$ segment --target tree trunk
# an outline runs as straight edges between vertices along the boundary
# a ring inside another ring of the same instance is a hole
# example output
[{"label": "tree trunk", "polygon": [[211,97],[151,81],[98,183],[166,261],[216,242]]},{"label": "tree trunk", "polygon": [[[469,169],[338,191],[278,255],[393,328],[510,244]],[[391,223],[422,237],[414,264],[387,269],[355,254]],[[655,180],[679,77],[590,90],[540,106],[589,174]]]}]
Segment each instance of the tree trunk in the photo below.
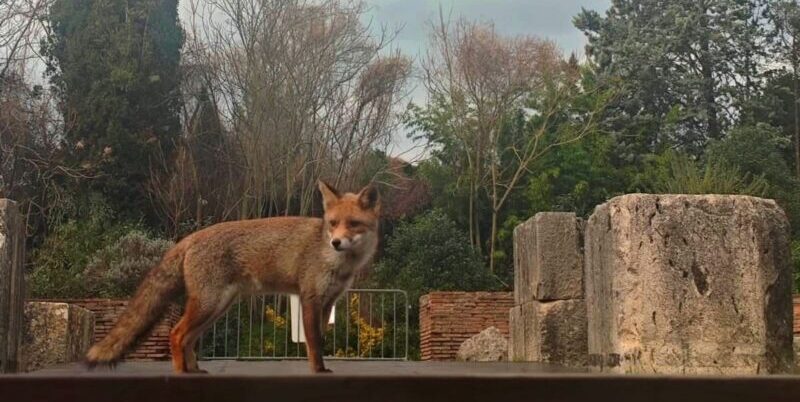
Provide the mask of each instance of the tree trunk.
[{"label": "tree trunk", "polygon": [[793,78],[793,91],[794,121],[794,125],[793,129],[794,133],[794,152],[795,172],[797,177],[800,178],[800,105],[797,104],[800,102],[800,91],[798,87],[798,81],[797,70],[795,67],[795,72]]},{"label": "tree trunk", "polygon": [[704,15],[701,19],[701,26],[704,36],[701,41],[700,63],[701,67],[703,100],[706,113],[707,132],[708,138],[715,139],[721,138],[721,128],[719,122],[716,102],[715,83],[713,75],[714,68],[710,55],[710,36],[706,14],[708,9],[703,10]]},{"label": "tree trunk", "polygon": [[489,269],[491,273],[495,273],[495,261],[494,259],[496,243],[497,225],[498,211],[493,208],[492,213],[491,234],[490,241],[489,264]]},{"label": "tree trunk", "polygon": [[800,179],[800,105],[797,103],[800,102],[800,90],[798,80],[798,64],[800,64],[800,60],[798,60],[798,54],[800,50],[797,45],[796,38],[792,37],[792,62],[793,74],[792,78],[793,84],[793,101],[794,121],[794,125],[793,129],[794,133],[794,153],[796,176]]},{"label": "tree trunk", "polygon": [[470,243],[474,249],[478,247],[477,240],[475,234],[474,216],[474,184],[471,177],[470,179],[470,187],[468,199],[469,199],[468,215],[469,235]]},{"label": "tree trunk", "polygon": [[477,211],[477,207],[476,209],[474,218],[475,232],[475,238],[476,250],[479,256],[483,256],[482,241],[480,230],[480,217]]}]

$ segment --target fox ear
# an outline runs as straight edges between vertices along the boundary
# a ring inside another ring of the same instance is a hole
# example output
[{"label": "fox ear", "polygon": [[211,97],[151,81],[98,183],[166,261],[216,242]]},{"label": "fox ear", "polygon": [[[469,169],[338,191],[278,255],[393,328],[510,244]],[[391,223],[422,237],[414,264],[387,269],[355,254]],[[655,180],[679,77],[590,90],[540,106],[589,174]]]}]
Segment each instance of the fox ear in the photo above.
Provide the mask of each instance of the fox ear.
[{"label": "fox ear", "polygon": [[338,190],[323,180],[319,180],[318,183],[319,188],[322,195],[324,208],[326,208],[332,203],[338,200],[341,196]]},{"label": "fox ear", "polygon": [[358,194],[358,198],[361,208],[366,209],[377,209],[380,203],[379,198],[379,194],[377,189],[374,185],[370,184],[363,188]]}]

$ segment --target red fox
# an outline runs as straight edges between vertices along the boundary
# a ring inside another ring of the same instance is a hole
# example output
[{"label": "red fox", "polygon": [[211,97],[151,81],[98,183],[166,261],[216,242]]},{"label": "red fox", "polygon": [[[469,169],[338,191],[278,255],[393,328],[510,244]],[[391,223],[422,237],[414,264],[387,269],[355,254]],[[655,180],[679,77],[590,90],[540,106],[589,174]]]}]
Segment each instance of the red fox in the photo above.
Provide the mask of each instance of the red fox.
[{"label": "red fox", "polygon": [[322,355],[324,326],[335,302],[352,283],[355,276],[365,267],[376,251],[378,240],[379,194],[373,186],[367,186],[357,193],[343,194],[321,180],[318,185],[323,197],[324,218],[294,217],[268,218],[220,223],[188,235],[166,253],[158,266],[149,272],[114,327],[106,337],[91,347],[85,360],[90,367],[100,364],[114,364],[129,346],[159,318],[168,303],[181,289],[186,289],[185,313],[169,334],[174,372],[181,373],[205,373],[199,369],[194,349],[200,335],[224,313],[239,295],[270,293],[298,294],[301,298],[308,359],[313,373],[331,372],[325,368]]}]

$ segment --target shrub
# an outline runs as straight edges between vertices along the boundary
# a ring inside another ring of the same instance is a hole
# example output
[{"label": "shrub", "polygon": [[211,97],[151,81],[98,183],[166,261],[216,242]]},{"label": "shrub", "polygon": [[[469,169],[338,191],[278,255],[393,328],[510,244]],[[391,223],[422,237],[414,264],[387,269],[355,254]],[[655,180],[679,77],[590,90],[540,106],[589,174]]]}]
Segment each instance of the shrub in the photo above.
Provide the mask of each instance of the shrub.
[{"label": "shrub", "polygon": [[94,295],[104,297],[128,297],[133,294],[146,273],[160,261],[164,253],[174,244],[170,241],[152,237],[140,230],[132,230],[121,237],[113,243],[99,250],[93,255],[84,272],[89,290]]},{"label": "shrub", "polygon": [[467,235],[459,230],[455,223],[440,210],[435,209],[416,217],[410,221],[401,222],[387,242],[383,257],[375,267],[375,280],[380,287],[404,289],[408,294],[411,307],[409,314],[409,357],[414,358],[419,356],[419,307],[418,303],[420,296],[431,291],[461,291],[496,290],[499,286],[499,281],[492,275],[469,243]]},{"label": "shrub", "polygon": [[91,295],[84,277],[84,271],[93,254],[114,241],[135,227],[135,225],[116,222],[113,211],[100,199],[90,199],[86,206],[80,206],[86,210],[76,215],[85,218],[66,218],[55,224],[40,246],[32,251],[30,263],[32,268],[28,278],[31,294],[35,297],[53,298],[86,297]]},{"label": "shrub", "polygon": [[110,209],[102,196],[93,193],[84,196],[68,197],[53,215],[58,217],[51,222],[52,228],[39,247],[32,250],[30,262],[31,268],[28,277],[31,296],[46,298],[103,297],[122,297],[131,295],[146,270],[156,264],[171,243],[167,241],[154,238],[142,230],[140,224],[119,221],[116,213]]},{"label": "shrub", "polygon": [[408,292],[411,302],[417,301],[421,295],[434,290],[463,290],[468,291],[494,289],[499,284],[470,245],[466,235],[457,228],[455,223],[446,216],[441,210],[435,209],[419,216],[409,222],[402,222],[388,240],[383,257],[374,270],[379,286],[400,288]]},{"label": "shrub", "polygon": [[744,194],[756,196],[763,196],[767,194],[769,187],[763,176],[755,176],[749,172],[741,173],[738,167],[719,157],[714,157],[710,159],[703,165],[694,161],[684,154],[669,151],[659,155],[652,157],[643,175],[647,190],[657,193],[682,194]]}]

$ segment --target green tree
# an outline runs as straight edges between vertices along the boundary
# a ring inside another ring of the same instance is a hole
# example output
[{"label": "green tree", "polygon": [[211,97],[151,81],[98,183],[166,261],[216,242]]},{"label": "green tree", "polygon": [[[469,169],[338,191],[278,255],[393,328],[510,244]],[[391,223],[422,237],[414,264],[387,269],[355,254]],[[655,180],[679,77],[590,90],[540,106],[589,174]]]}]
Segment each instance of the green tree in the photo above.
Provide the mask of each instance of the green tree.
[{"label": "green tree", "polygon": [[399,224],[387,242],[383,257],[375,269],[375,279],[380,286],[395,287],[408,291],[410,300],[415,303],[421,295],[434,290],[486,290],[496,288],[499,283],[487,271],[478,255],[470,246],[467,236],[440,210],[433,209],[408,221]]},{"label": "green tree", "polygon": [[[776,58],[786,64],[780,68],[768,88],[767,94],[773,94],[772,100],[778,100],[779,106],[777,116],[772,114],[772,121],[777,120],[784,130],[793,140],[793,157],[796,177],[800,178],[800,7],[796,1],[781,0],[770,3],[766,14],[770,22],[769,42]],[[766,109],[771,111],[776,109]]]},{"label": "green tree", "polygon": [[470,245],[467,235],[457,228],[456,224],[440,210],[433,209],[409,221],[401,222],[387,242],[383,257],[375,267],[374,279],[380,287],[401,289],[407,291],[411,308],[409,313],[410,331],[410,356],[416,356],[419,352],[419,297],[431,291],[445,291],[462,290],[466,291],[493,290],[498,288],[499,283],[488,271],[475,251]]},{"label": "green tree", "polygon": [[792,224],[795,236],[800,233],[800,180],[791,174],[791,170],[784,156],[784,151],[791,146],[788,138],[784,136],[780,130],[765,124],[760,124],[753,126],[743,126],[733,129],[725,139],[711,144],[708,152],[711,159],[724,161],[729,166],[734,167],[744,174],[763,177],[769,186],[766,196],[776,199],[786,212]]},{"label": "green tree", "polygon": [[178,88],[180,53],[184,38],[178,19],[177,0],[56,0],[51,6],[48,18],[52,30],[44,45],[49,61],[48,69],[53,84],[59,89],[65,126],[64,140],[74,163],[91,170],[96,178],[85,185],[102,192],[114,208],[129,214],[146,214],[147,208],[144,183],[151,171],[150,161],[160,150],[170,154],[180,130],[179,111],[181,100]]},{"label": "green tree", "polygon": [[701,154],[708,139],[720,139],[731,124],[739,105],[758,91],[758,62],[762,57],[764,35],[760,12],[764,1],[724,0],[678,0],[674,1],[638,0],[613,0],[604,17],[594,11],[584,10],[574,18],[574,23],[588,38],[587,53],[605,75],[622,78],[626,91],[608,111],[608,123],[620,136],[620,150],[629,159],[635,159],[668,145],[679,145],[692,154]]},{"label": "green tree", "polygon": [[[557,68],[541,76],[539,85],[526,91],[519,99],[502,107],[498,115],[492,118],[493,124],[489,141],[465,141],[465,132],[476,130],[480,119],[474,116],[458,117],[458,97],[435,96],[424,108],[412,106],[407,117],[407,123],[431,144],[436,146],[432,156],[435,161],[421,170],[437,180],[433,185],[435,194],[434,205],[448,205],[447,213],[460,221],[467,220],[471,243],[479,251],[488,250],[490,272],[495,273],[495,263],[506,254],[497,247],[497,239],[508,211],[507,205],[518,198],[528,177],[538,161],[559,148],[577,143],[594,132],[603,110],[615,93],[609,86],[597,85],[591,68],[578,65],[573,56],[568,60],[556,60]],[[457,205],[462,202],[468,206],[466,212]],[[482,172],[476,175],[475,168]]]},{"label": "green tree", "polygon": [[579,216],[589,216],[596,205],[614,196],[625,192],[628,181],[625,169],[618,169],[611,164],[612,146],[612,138],[604,133],[595,132],[576,143],[565,145],[554,149],[535,163],[521,183],[521,190],[508,202],[502,218],[502,224],[498,233],[498,247],[494,256],[497,266],[495,273],[507,284],[513,283],[513,231],[515,227],[537,213],[545,211],[557,211],[574,212]]},{"label": "green tree", "polygon": [[741,126],[772,126],[767,130],[775,130],[779,137],[784,138],[776,143],[788,166],[795,164],[794,150],[792,144],[795,140],[796,128],[795,104],[794,81],[793,73],[781,68],[767,72],[762,93],[750,101],[743,113]]}]

